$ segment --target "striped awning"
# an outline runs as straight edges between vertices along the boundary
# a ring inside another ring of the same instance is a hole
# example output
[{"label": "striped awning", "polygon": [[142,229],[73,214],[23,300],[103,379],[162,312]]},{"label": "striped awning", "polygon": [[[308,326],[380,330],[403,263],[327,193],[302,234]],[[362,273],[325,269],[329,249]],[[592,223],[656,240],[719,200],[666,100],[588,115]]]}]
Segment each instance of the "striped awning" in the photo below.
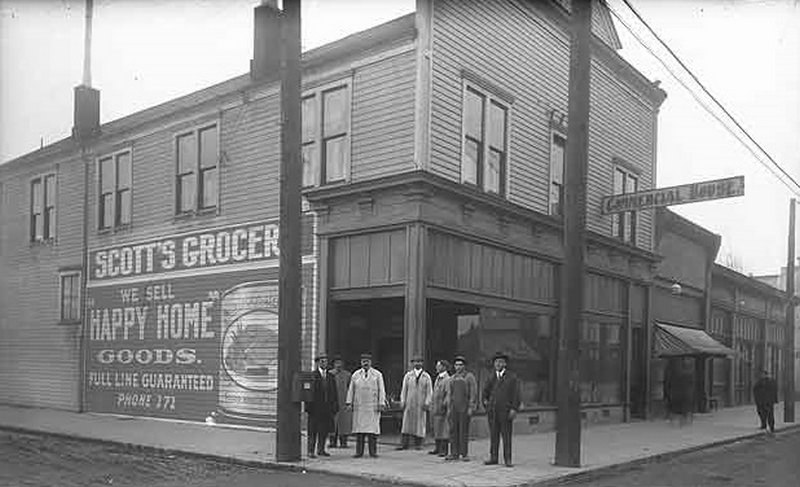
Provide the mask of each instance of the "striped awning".
[{"label": "striped awning", "polygon": [[663,357],[694,356],[710,356],[729,357],[734,355],[734,351],[714,339],[703,330],[656,323],[655,337],[654,341],[656,356]]}]

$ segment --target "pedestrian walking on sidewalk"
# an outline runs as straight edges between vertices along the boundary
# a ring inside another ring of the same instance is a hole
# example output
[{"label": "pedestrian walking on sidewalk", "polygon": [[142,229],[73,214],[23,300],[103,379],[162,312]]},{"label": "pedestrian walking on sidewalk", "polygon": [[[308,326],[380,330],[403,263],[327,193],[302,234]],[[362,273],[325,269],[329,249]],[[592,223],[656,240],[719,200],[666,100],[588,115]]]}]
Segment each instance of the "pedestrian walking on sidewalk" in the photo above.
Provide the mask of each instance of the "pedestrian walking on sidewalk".
[{"label": "pedestrian walking on sidewalk", "polygon": [[328,361],[327,355],[321,354],[315,358],[316,367],[312,389],[312,401],[306,403],[306,409],[308,416],[307,426],[308,432],[308,442],[307,447],[308,457],[313,458],[317,455],[322,456],[331,456],[325,450],[325,444],[329,433],[333,428],[333,419],[339,407],[335,378],[327,371]]},{"label": "pedestrian walking on sidewalk", "polygon": [[435,441],[435,448],[428,453],[444,457],[448,454],[449,430],[447,399],[447,389],[450,377],[449,371],[450,365],[446,360],[439,360],[436,364],[437,375],[434,383],[431,407],[432,424],[432,428]]},{"label": "pedestrian walking on sidewalk", "polygon": [[695,385],[693,369],[693,359],[689,358],[680,358],[670,364],[671,370],[669,374],[668,389],[670,420],[673,415],[677,415],[681,427],[687,423],[692,421],[695,404],[694,400],[695,392]]},{"label": "pedestrian walking on sidewalk", "polygon": [[460,355],[454,358],[454,366],[455,372],[448,381],[446,398],[450,429],[450,453],[445,460],[456,460],[460,458],[464,461],[469,460],[468,454],[469,428],[471,418],[477,406],[478,390],[477,381],[472,373],[466,370],[466,358]]},{"label": "pedestrian walking on sidewalk", "polygon": [[364,352],[361,356],[361,368],[352,374],[351,381],[348,389],[346,402],[348,409],[352,411],[353,415],[352,433],[356,435],[356,452],[354,457],[359,458],[363,456],[365,439],[368,443],[370,457],[377,457],[377,438],[380,433],[380,420],[381,412],[385,406],[386,402],[385,384],[381,372],[372,367],[372,355]]},{"label": "pedestrian walking on sidewalk", "polygon": [[496,353],[493,359],[495,373],[491,375],[484,388],[482,396],[484,406],[487,411],[490,433],[490,458],[484,463],[488,465],[498,464],[499,446],[500,439],[502,439],[504,464],[508,467],[512,467],[512,425],[520,405],[520,393],[516,375],[507,369],[509,358],[505,353]]},{"label": "pedestrian walking on sidewalk", "polygon": [[760,429],[764,430],[768,427],[770,432],[774,432],[775,423],[774,414],[774,405],[778,402],[776,381],[770,377],[768,370],[762,370],[759,378],[753,387],[753,393],[760,422]]},{"label": "pedestrian walking on sidewalk", "polygon": [[336,447],[347,448],[347,436],[351,433],[352,427],[352,412],[346,409],[347,392],[351,381],[351,373],[343,368],[344,363],[341,357],[335,357],[333,361],[334,368],[330,371],[335,380],[339,404],[339,408],[334,418],[334,428],[330,440],[330,447]]},{"label": "pedestrian walking on sidewalk", "polygon": [[427,418],[426,414],[430,407],[432,399],[432,381],[430,375],[422,369],[423,359],[420,355],[412,358],[412,369],[406,373],[403,379],[400,398],[400,405],[403,410],[402,429],[402,444],[397,449],[408,449],[413,439],[415,449],[421,449],[423,440],[426,435]]}]

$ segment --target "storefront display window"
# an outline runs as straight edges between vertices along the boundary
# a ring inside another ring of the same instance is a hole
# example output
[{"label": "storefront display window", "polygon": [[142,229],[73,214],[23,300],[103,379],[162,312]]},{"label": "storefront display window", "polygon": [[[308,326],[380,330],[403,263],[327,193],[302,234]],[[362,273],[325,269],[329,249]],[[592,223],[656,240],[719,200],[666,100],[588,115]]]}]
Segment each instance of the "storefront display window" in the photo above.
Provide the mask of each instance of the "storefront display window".
[{"label": "storefront display window", "polygon": [[477,314],[462,315],[458,316],[458,351],[465,355],[481,387],[485,384],[492,371],[490,360],[494,352],[504,352],[510,356],[509,369],[514,371],[519,378],[523,408],[552,404],[554,400],[553,392],[555,349],[556,344],[554,335],[555,315],[547,314],[526,314],[492,308],[483,307]]},{"label": "storefront display window", "polygon": [[612,322],[601,322],[589,319],[582,322],[581,337],[581,373],[580,394],[582,403],[616,404],[622,402],[622,381],[621,324]]}]

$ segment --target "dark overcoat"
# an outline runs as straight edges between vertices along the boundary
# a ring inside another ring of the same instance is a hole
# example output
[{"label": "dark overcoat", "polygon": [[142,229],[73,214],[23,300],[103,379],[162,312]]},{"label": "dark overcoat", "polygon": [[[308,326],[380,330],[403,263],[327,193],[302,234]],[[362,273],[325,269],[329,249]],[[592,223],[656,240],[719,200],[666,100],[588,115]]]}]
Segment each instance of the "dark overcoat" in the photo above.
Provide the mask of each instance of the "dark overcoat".
[{"label": "dark overcoat", "polygon": [[495,415],[500,421],[508,419],[510,410],[519,410],[520,406],[520,396],[519,385],[517,377],[513,372],[506,370],[499,381],[495,372],[493,372],[484,387],[482,396],[483,402],[489,415]]},{"label": "dark overcoat", "polygon": [[317,427],[326,431],[332,431],[334,416],[339,408],[337,389],[334,375],[327,371],[323,380],[323,377],[318,369],[314,371],[313,392],[313,400],[305,405],[309,416],[309,421],[313,421]]}]

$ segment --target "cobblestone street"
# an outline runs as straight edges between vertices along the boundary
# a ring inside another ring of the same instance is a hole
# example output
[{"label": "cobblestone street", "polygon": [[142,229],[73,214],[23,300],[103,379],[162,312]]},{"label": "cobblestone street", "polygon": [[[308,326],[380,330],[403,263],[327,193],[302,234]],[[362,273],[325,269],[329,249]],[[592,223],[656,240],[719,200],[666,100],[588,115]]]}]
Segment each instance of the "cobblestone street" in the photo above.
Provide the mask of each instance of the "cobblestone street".
[{"label": "cobblestone street", "polygon": [[750,487],[760,485],[772,487],[796,487],[800,478],[800,455],[800,431],[795,431],[739,442],[729,445],[680,456],[669,461],[648,464],[637,467],[620,475],[611,475],[569,485],[590,485],[594,487],[629,487],[637,486],[660,487]]},{"label": "cobblestone street", "polygon": [[0,487],[97,487],[101,486],[212,487],[224,485],[228,487],[262,487],[269,486],[292,487],[317,486],[346,487],[372,487],[389,485],[383,483],[312,473],[305,474],[248,467],[181,455],[169,455],[105,444],[0,431]]}]

